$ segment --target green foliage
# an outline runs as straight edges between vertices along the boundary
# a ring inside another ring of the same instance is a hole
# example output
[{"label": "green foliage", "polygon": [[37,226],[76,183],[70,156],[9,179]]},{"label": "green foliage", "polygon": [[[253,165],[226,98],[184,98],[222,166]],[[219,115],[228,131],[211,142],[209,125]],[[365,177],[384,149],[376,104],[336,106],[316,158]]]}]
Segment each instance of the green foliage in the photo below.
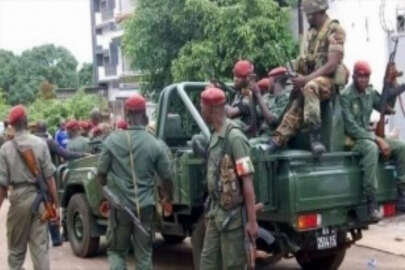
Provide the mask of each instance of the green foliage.
[{"label": "green foliage", "polygon": [[1,87],[0,90],[0,121],[1,121],[5,120],[8,114],[10,107],[6,102],[5,95],[4,96],[4,92]]},{"label": "green foliage", "polygon": [[79,82],[81,87],[86,86],[92,86],[93,66],[91,63],[84,63],[78,73],[79,78]]},{"label": "green foliage", "polygon": [[77,67],[78,63],[74,56],[66,49],[62,47],[57,47],[51,44],[47,44],[24,51],[20,56],[15,55],[11,52],[0,49],[0,86],[4,91],[4,95],[8,104],[28,104],[34,101],[39,94],[40,86],[47,82],[51,84],[56,88],[74,88],[91,85],[92,73],[92,65],[87,63],[77,72]]},{"label": "green foliage", "polygon": [[64,119],[88,119],[90,111],[95,107],[105,110],[107,109],[108,105],[106,100],[100,96],[87,94],[83,90],[79,90],[76,94],[65,100],[51,99],[37,98],[28,108],[30,122],[34,122],[40,120],[46,120],[48,124],[49,130],[52,134],[55,132],[60,121]]},{"label": "green foliage", "polygon": [[171,1],[157,0],[139,0],[136,15],[127,20],[123,42],[125,51],[136,69],[141,70],[144,74],[144,88],[149,94],[157,93],[165,86],[175,81],[192,80],[206,80],[215,76],[222,79],[231,77],[232,66],[238,59],[245,58],[254,61],[258,75],[264,75],[268,69],[279,64],[279,60],[273,47],[274,43],[287,50],[289,55],[294,56],[296,47],[289,32],[289,13],[287,8],[281,8],[275,0],[175,0]]}]

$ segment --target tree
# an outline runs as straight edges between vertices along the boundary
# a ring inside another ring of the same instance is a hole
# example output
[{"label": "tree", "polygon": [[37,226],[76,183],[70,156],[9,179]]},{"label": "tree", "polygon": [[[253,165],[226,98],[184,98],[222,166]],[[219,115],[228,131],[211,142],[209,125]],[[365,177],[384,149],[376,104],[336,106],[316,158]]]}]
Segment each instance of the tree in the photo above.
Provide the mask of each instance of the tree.
[{"label": "tree", "polygon": [[93,64],[89,63],[84,63],[78,73],[79,79],[79,83],[81,87],[85,86],[89,86],[92,85],[93,79],[92,81],[93,71]]},{"label": "tree", "polygon": [[5,120],[9,112],[10,106],[6,103],[5,94],[4,96],[4,92],[1,87],[0,90],[0,122]]},{"label": "tree", "polygon": [[295,44],[289,32],[289,19],[288,8],[280,7],[276,1],[272,0],[175,0],[171,1],[157,0],[139,0],[135,14],[126,22],[123,42],[125,51],[136,69],[141,70],[145,76],[144,89],[149,93],[156,93],[165,86],[175,81],[190,80],[206,80],[215,76],[221,78],[230,78],[232,66],[238,59],[245,58],[254,61],[258,75],[264,75],[268,69],[283,62],[274,48],[276,44],[287,51],[288,56],[293,57],[296,50]]},{"label": "tree", "polygon": [[12,53],[12,52],[0,49],[0,88],[4,91],[2,92],[3,98],[7,99],[7,95],[9,92],[12,85],[15,84],[17,77],[18,59],[19,58]]},{"label": "tree", "polygon": [[24,51],[18,59],[18,62],[16,70],[16,77],[12,85],[11,84],[7,90],[8,102],[12,104],[23,103],[29,103],[34,101],[39,89],[40,84],[45,81],[55,85],[61,88],[72,88],[78,86],[78,79],[76,71],[78,63],[74,56],[66,49],[62,47],[57,47],[51,44],[49,44],[33,48],[33,49]]}]

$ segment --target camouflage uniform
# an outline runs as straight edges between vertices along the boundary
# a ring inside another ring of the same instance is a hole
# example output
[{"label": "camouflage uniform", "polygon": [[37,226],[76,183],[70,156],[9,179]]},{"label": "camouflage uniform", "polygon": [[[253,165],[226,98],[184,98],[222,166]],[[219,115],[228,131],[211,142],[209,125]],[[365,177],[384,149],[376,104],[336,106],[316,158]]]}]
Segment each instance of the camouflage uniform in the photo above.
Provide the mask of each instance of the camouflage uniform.
[{"label": "camouflage uniform", "polygon": [[[369,130],[369,123],[371,114],[374,109],[378,110],[378,106],[380,102],[380,94],[370,86],[366,90],[364,94],[359,94],[354,83],[343,91],[341,101],[343,112],[346,134],[352,138],[355,142],[354,146],[352,150],[361,154],[361,159],[360,164],[364,172],[363,179],[363,192],[367,195],[375,194],[377,190],[377,174],[379,155],[379,148],[375,141],[376,136],[373,132]],[[398,183],[400,190],[405,190],[405,144],[399,140],[389,139],[384,139],[390,146],[392,150],[392,157],[396,163]]]},{"label": "camouflage uniform", "polygon": [[259,106],[257,106],[257,117],[259,118],[260,128],[260,134],[273,135],[277,127],[280,123],[283,115],[289,103],[291,90],[283,90],[279,95],[269,94],[264,95],[263,98],[269,109],[274,117],[274,120],[269,128],[267,122],[263,118],[262,113]]},{"label": "camouflage uniform", "polygon": [[[240,164],[246,168],[244,175],[251,174],[254,172],[253,166],[250,160],[250,148],[248,140],[241,130],[230,120],[226,120],[221,132],[213,134],[210,142],[207,169],[207,179],[209,195],[211,202],[210,210],[207,215],[208,220],[203,249],[201,257],[200,270],[213,270],[222,269],[226,270],[235,269],[245,269],[246,265],[246,256],[244,248],[244,230],[242,222],[242,209],[243,197],[241,189],[242,184],[239,179],[235,174],[235,165],[240,167]],[[223,163],[226,157],[230,158],[232,166],[224,168]],[[224,221],[231,216],[231,218],[227,226],[223,228]],[[239,182],[229,182],[234,179]]]},{"label": "camouflage uniform", "polygon": [[251,101],[250,90],[248,89],[242,89],[241,91],[236,94],[232,103],[232,107],[237,107],[240,111],[240,116],[236,118],[233,119],[234,123],[235,123],[244,131],[248,129],[248,128],[251,124],[252,119],[251,112]]},{"label": "camouflage uniform", "polygon": [[[304,87],[302,91],[302,96],[291,101],[288,109],[275,133],[274,141],[279,145],[285,145],[289,140],[293,136],[297,133],[300,128],[304,128],[309,129],[321,126],[320,102],[327,100],[331,97],[336,89],[345,85],[346,73],[344,66],[341,63],[334,74],[328,77],[324,76],[318,77],[308,82]],[[345,32],[338,22],[328,18],[320,30],[314,28],[310,28],[307,36],[303,55],[296,62],[298,74],[308,75],[320,68],[327,63],[329,52],[337,52],[344,53]]]},{"label": "camouflage uniform", "polygon": [[80,135],[71,139],[70,139],[67,145],[67,150],[71,152],[82,153],[89,153],[91,152],[91,148],[89,144],[89,139]]},{"label": "camouflage uniform", "polygon": [[[7,220],[7,233],[9,254],[8,259],[9,268],[12,270],[21,270],[25,259],[27,245],[29,245],[33,264],[35,270],[46,270],[50,269],[49,263],[48,244],[48,230],[47,223],[41,223],[40,218],[45,211],[42,203],[37,213],[32,213],[32,205],[38,193],[34,180],[32,175],[16,150],[12,141],[8,141],[0,148],[0,185],[6,188],[10,187],[9,197],[10,205]],[[55,167],[52,163],[47,145],[43,140],[26,132],[17,132],[15,138],[18,147],[22,149],[29,147],[33,150],[44,179],[47,179],[53,175],[55,171]]]},{"label": "camouflage uniform", "polygon": [[[107,186],[128,205],[130,205],[135,214],[140,209],[139,217],[145,229],[150,232],[150,238],[146,238],[133,224],[130,218],[125,212],[115,209],[111,209],[107,234],[108,250],[108,257],[111,270],[117,270],[126,269],[125,258],[130,248],[131,243],[133,245],[136,264],[136,269],[148,270],[152,268],[152,242],[155,207],[155,173],[163,180],[167,179],[171,176],[170,164],[166,150],[168,148],[162,147],[162,143],[146,131],[144,126],[129,127],[128,131],[117,131],[111,134],[103,143],[103,149],[98,164],[98,172],[107,175]],[[136,195],[135,192],[129,152],[128,150],[132,151],[133,155],[136,179]]]}]

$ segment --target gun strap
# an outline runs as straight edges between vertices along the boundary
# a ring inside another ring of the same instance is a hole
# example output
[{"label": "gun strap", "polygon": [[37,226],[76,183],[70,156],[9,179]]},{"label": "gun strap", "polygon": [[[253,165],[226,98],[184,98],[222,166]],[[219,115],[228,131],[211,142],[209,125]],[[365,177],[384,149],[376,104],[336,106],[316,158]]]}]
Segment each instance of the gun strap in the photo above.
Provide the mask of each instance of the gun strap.
[{"label": "gun strap", "polygon": [[138,217],[140,218],[140,213],[141,215],[140,208],[137,193],[137,183],[135,170],[133,153],[132,152],[132,142],[130,133],[129,134],[129,131],[126,132],[129,149],[129,151],[131,170],[132,176],[134,189],[135,197],[136,209]]},{"label": "gun strap", "polygon": [[33,175],[33,173],[29,170],[28,165],[25,160],[22,153],[18,147],[17,143],[14,137],[14,139],[11,140],[15,149],[19,156],[22,162],[26,167],[30,173],[33,177],[35,180],[35,175]]}]

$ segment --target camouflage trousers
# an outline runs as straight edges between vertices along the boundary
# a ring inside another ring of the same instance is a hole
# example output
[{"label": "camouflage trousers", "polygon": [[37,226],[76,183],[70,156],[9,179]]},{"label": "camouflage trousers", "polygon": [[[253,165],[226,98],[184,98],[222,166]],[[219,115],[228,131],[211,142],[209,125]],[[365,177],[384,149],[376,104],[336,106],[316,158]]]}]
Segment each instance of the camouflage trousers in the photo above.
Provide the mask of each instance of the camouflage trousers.
[{"label": "camouflage trousers", "polygon": [[292,137],[296,135],[300,129],[309,129],[321,126],[321,102],[330,99],[334,91],[333,80],[327,77],[319,77],[308,82],[304,87],[302,91],[302,95],[299,96],[290,101],[288,108],[283,117],[280,124],[276,130],[273,139],[276,143],[282,146],[286,144],[290,139]]},{"label": "camouflage trousers", "polygon": [[34,214],[32,212],[32,205],[37,195],[37,191],[35,186],[27,186],[25,187],[21,187],[11,191],[9,196],[10,206],[8,213],[7,222],[8,260],[9,270],[22,270],[28,246],[30,251],[34,270],[50,270],[49,253],[49,247],[48,228],[47,223],[42,223],[39,218],[44,211],[42,203],[38,212]]},{"label": "camouflage trousers", "polygon": [[[354,145],[352,150],[355,152],[360,153],[361,156],[360,163],[363,173],[363,189],[364,195],[374,195],[378,189],[377,174],[378,169],[379,153],[379,149],[377,145],[374,141],[370,140],[357,140]],[[385,139],[390,146],[392,150],[391,158],[393,159],[396,165],[397,178],[399,189],[405,189],[405,143],[398,140],[390,139]]]},{"label": "camouflage trousers", "polygon": [[153,227],[155,211],[153,206],[148,206],[140,210],[141,221],[145,229],[150,232],[150,237],[148,238],[143,235],[133,224],[132,220],[126,212],[114,209],[111,209],[108,226],[107,235],[107,241],[108,249],[107,251],[109,264],[111,270],[127,270],[126,258],[130,249],[131,245],[133,246],[135,259],[135,269],[149,270],[153,269],[152,257]]},{"label": "camouflage trousers", "polygon": [[244,248],[244,236],[243,227],[222,231],[215,222],[213,218],[209,218],[207,225],[201,257],[200,266],[200,270],[246,270],[246,254]]}]

